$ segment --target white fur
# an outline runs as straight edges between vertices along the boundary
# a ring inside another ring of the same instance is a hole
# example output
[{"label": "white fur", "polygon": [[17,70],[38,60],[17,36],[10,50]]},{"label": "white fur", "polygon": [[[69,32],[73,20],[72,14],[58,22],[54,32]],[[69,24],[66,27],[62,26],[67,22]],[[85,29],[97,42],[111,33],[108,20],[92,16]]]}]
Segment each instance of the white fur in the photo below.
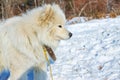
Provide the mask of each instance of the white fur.
[{"label": "white fur", "polygon": [[[48,4],[38,8],[32,9],[34,10],[29,11],[21,16],[14,17],[6,20],[7,21],[2,22],[0,26],[0,71],[2,71],[4,69],[9,69],[11,74],[10,76],[10,80],[26,80],[26,77],[23,75],[26,75],[28,70],[32,68],[34,68],[34,70],[35,80],[45,80],[47,79],[46,70],[46,65],[47,63],[44,56],[43,51],[43,45],[46,45],[54,49],[57,47],[60,40],[71,38],[69,36],[69,31],[68,31],[64,28],[65,20],[66,22],[65,16],[61,9],[60,9],[58,5],[55,4],[51,5]],[[62,28],[57,27],[62,24]],[[23,76],[25,77],[22,77]]]}]

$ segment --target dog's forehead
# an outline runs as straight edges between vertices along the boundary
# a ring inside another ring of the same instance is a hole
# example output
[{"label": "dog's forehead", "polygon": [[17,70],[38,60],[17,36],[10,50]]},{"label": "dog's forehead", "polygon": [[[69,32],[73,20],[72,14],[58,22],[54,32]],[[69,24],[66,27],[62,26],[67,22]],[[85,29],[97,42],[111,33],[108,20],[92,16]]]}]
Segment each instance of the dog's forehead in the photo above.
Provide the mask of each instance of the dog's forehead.
[{"label": "dog's forehead", "polygon": [[66,23],[66,19],[65,16],[58,16],[55,21],[57,24],[64,25]]},{"label": "dog's forehead", "polygon": [[60,18],[61,19],[61,23],[64,24],[65,24],[67,20],[66,19],[65,14],[62,14]]},{"label": "dog's forehead", "polygon": [[60,19],[55,21],[55,23],[58,25],[65,25],[66,21],[64,20],[59,18]]}]

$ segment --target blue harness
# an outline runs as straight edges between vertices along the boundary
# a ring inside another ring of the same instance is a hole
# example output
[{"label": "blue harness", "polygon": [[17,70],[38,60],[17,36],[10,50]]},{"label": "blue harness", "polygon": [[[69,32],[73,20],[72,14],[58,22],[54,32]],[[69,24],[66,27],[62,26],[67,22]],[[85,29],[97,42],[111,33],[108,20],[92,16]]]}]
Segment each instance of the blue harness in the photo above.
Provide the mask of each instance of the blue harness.
[{"label": "blue harness", "polygon": [[[0,72],[0,80],[8,80],[8,79],[10,75],[10,71],[8,70],[2,70],[4,71]],[[34,76],[33,69],[31,69],[28,71],[27,78],[29,80],[34,80]],[[55,62],[51,59],[49,60],[52,65],[53,63]]]}]

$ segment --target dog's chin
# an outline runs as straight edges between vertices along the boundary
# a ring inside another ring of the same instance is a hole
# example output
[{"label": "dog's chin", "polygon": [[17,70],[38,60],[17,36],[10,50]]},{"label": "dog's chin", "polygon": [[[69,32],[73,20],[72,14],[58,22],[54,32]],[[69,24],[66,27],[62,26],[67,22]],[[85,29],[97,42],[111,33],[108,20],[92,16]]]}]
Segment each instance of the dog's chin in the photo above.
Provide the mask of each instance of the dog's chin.
[{"label": "dog's chin", "polygon": [[70,39],[70,37],[69,36],[65,37],[56,36],[58,37],[56,39],[57,41]]},{"label": "dog's chin", "polygon": [[51,40],[53,41],[43,44],[45,45],[54,50],[55,50],[60,42],[60,40]]},{"label": "dog's chin", "polygon": [[[46,43],[43,44],[53,49],[54,51],[56,49],[59,44],[61,40],[66,40],[70,38],[69,36],[63,37],[58,36],[55,38],[49,39],[51,40],[45,39],[47,40]],[[50,42],[49,43],[49,41],[50,41]]]}]

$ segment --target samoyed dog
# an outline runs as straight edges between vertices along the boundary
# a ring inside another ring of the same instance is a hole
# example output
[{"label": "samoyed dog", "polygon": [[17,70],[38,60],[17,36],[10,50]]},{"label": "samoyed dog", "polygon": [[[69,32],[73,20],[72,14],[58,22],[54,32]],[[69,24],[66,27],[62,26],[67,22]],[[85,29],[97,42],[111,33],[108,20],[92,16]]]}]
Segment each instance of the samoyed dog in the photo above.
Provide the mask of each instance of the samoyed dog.
[{"label": "samoyed dog", "polygon": [[4,69],[6,69],[10,70],[10,80],[27,80],[26,76],[23,74],[26,74],[29,69],[33,68],[34,72],[34,80],[46,80],[47,78],[46,72],[47,66],[47,62],[44,55],[43,46],[45,45],[49,47],[54,50],[55,50],[58,45],[60,41],[60,40],[64,40],[69,39],[72,35],[73,34],[64,28],[64,27],[66,20],[65,16],[63,12],[60,7],[56,4],[51,4],[53,5],[47,4],[40,7],[36,8],[30,11],[29,11],[21,16],[17,16],[6,20],[1,23],[0,26],[0,69],[1,73]]}]

